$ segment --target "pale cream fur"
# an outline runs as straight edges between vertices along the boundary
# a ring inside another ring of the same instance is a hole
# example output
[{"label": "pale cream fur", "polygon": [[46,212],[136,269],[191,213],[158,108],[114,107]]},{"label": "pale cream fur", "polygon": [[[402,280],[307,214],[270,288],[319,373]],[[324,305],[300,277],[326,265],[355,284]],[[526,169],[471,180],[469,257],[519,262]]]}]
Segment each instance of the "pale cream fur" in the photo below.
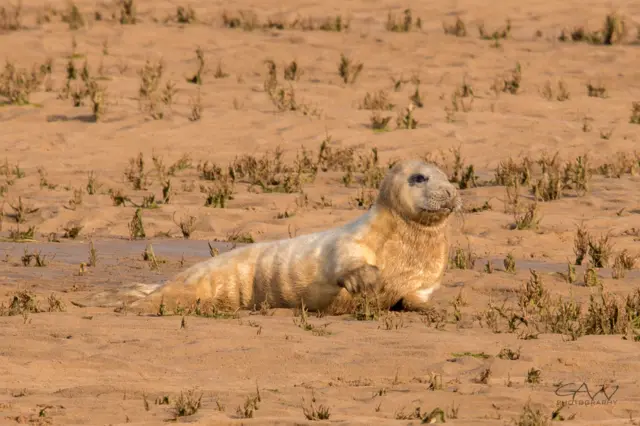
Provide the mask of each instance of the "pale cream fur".
[{"label": "pale cream fur", "polygon": [[[457,190],[436,166],[416,160],[407,160],[392,167],[381,184],[380,193],[371,209],[354,221],[334,229],[277,241],[257,243],[238,248],[194,265],[163,284],[147,285],[141,284],[111,292],[104,292],[93,297],[89,305],[114,306],[128,300],[129,307],[144,311],[156,311],[162,302],[167,310],[173,310],[177,303],[186,307],[199,299],[227,309],[253,308],[265,301],[273,308],[291,308],[299,306],[302,299],[309,310],[326,310],[334,303],[365,290],[375,290],[381,303],[392,306],[400,301],[403,309],[422,310],[432,293],[439,287],[448,259],[448,221],[451,213],[460,209],[461,203]],[[410,184],[409,179],[417,173],[430,178],[426,183]]]}]

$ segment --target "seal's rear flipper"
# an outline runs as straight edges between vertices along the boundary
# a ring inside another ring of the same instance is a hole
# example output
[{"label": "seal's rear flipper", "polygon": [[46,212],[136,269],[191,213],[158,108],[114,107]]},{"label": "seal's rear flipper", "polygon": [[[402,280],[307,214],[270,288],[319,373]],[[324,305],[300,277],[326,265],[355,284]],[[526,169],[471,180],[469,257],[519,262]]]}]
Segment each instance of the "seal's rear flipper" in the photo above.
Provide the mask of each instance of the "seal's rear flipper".
[{"label": "seal's rear flipper", "polygon": [[123,304],[128,305],[146,297],[162,286],[161,284],[152,284],[136,283],[124,288],[106,290],[91,296],[81,301],[71,301],[72,304],[79,307],[110,307],[114,308],[123,306]]}]

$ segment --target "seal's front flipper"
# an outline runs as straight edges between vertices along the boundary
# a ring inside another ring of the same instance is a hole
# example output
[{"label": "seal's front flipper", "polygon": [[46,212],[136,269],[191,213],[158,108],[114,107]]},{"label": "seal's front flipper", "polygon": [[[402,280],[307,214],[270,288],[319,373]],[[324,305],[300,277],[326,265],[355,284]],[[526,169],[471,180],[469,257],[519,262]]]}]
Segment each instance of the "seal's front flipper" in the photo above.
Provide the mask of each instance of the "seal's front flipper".
[{"label": "seal's front flipper", "polygon": [[435,284],[430,287],[417,290],[406,295],[396,302],[391,309],[393,311],[404,311],[423,312],[428,311],[433,308],[428,303],[433,292],[439,288],[439,284]]},{"label": "seal's front flipper", "polygon": [[367,264],[347,272],[337,279],[337,284],[338,286],[346,289],[350,294],[371,293],[375,292],[379,289],[381,281],[379,269],[375,266]]}]

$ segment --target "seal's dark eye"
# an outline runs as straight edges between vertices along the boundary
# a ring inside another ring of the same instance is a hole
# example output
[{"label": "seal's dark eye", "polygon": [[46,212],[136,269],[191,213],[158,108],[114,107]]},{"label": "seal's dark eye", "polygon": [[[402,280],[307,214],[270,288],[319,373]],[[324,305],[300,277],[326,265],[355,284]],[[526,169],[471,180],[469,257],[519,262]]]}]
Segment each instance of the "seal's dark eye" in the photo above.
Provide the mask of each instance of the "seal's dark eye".
[{"label": "seal's dark eye", "polygon": [[428,181],[428,177],[425,176],[421,174],[415,174],[410,176],[409,181],[410,184],[416,184],[423,183]]}]

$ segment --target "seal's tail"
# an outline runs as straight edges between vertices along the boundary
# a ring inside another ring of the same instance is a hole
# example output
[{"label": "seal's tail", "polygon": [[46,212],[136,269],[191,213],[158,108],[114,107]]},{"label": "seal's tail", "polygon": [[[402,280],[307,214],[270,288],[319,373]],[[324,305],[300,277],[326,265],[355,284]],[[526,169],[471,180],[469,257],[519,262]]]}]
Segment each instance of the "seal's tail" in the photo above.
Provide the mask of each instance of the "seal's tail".
[{"label": "seal's tail", "polygon": [[135,302],[145,298],[155,291],[162,287],[162,284],[152,284],[136,283],[124,288],[106,290],[91,296],[84,300],[80,301],[71,301],[72,304],[79,307],[119,307],[125,305],[135,304]]}]

